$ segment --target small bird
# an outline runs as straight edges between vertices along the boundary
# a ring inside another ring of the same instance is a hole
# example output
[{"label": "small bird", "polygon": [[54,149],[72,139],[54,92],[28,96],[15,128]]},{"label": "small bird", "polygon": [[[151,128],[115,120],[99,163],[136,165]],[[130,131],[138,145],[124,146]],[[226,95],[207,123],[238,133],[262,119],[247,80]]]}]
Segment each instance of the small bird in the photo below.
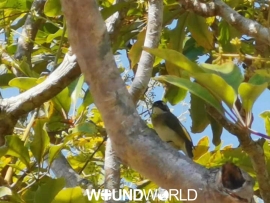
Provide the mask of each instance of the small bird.
[{"label": "small bird", "polygon": [[160,138],[165,142],[169,143],[175,148],[181,150],[187,155],[191,158],[193,158],[193,154],[192,150],[194,146],[191,138],[189,134],[185,128],[174,114],[170,112],[170,110],[164,101],[157,101],[153,103],[152,109],[152,113],[151,118],[154,129],[157,133]]}]

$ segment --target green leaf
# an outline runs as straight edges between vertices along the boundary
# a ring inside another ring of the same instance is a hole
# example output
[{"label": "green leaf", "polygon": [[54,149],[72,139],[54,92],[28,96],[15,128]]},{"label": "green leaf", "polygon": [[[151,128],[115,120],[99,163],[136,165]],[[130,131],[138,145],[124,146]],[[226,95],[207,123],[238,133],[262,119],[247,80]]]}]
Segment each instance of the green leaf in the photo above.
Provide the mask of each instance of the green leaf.
[{"label": "green leaf", "polygon": [[270,111],[265,111],[259,115],[261,116],[259,117],[263,118],[265,125],[265,127],[267,135],[269,135],[270,137]]},{"label": "green leaf", "polygon": [[26,90],[30,89],[38,84],[37,81],[38,79],[37,78],[23,77],[18,77],[16,78],[15,78],[11,80],[10,79],[9,86],[12,87],[16,87],[22,90]]},{"label": "green leaf", "polygon": [[47,0],[44,7],[44,14],[49,17],[55,17],[62,14],[61,8],[61,4],[60,0]]},{"label": "green leaf", "polygon": [[162,82],[167,82],[174,85],[187,90],[191,92],[193,94],[199,97],[215,108],[221,113],[223,112],[221,104],[217,101],[209,91],[200,85],[196,83],[190,81],[186,79],[175,77],[177,76],[171,76],[167,75],[169,76],[160,76],[156,78],[155,79]]},{"label": "green leaf", "polygon": [[7,0],[0,0],[0,8],[6,7],[5,6],[7,2]]},{"label": "green leaf", "polygon": [[38,163],[41,163],[43,160],[43,156],[45,155],[46,151],[49,146],[50,142],[50,139],[48,135],[46,130],[44,129],[44,125],[47,120],[48,119],[36,119],[35,122],[33,129],[34,127],[34,136],[33,140],[30,144],[30,148],[32,152]]},{"label": "green leaf", "polygon": [[101,11],[102,16],[104,20],[105,20],[115,13],[115,12],[119,11],[129,4],[129,2],[119,2],[119,3],[109,6],[111,7],[103,8]]},{"label": "green leaf", "polygon": [[66,144],[62,143],[58,145],[52,145],[49,150],[49,156],[48,161],[49,163],[47,164],[51,165],[53,161],[54,161],[56,157],[58,157],[59,154],[64,147],[65,145]]},{"label": "green leaf", "polygon": [[11,196],[12,194],[12,192],[10,188],[2,186],[0,186],[0,198],[1,198],[7,195]]},{"label": "green leaf", "polygon": [[34,202],[39,203],[51,203],[60,190],[64,188],[65,184],[65,180],[64,178],[54,179],[48,178],[44,183],[39,186],[35,194],[34,201]]},{"label": "green leaf", "polygon": [[241,36],[241,33],[236,29],[225,21],[223,20],[221,20],[219,24],[219,35],[218,40],[221,46],[223,51],[227,53],[233,53],[237,52],[237,46],[233,45],[231,42],[232,39]]},{"label": "green leaf", "polygon": [[236,100],[237,96],[235,91],[234,90],[224,79],[219,76],[215,74],[205,73],[202,73],[198,74],[193,74],[193,76],[197,81],[199,83],[210,91],[215,97],[221,101],[225,102],[230,108],[233,108],[234,103]]},{"label": "green leaf", "polygon": [[1,75],[0,76],[0,87],[2,88],[7,87],[9,86],[9,82],[16,77],[15,76],[15,75],[11,73],[6,73]]},{"label": "green leaf", "polygon": [[78,109],[78,114],[80,114],[84,111],[85,111],[88,106],[94,102],[94,101],[89,89],[87,89],[84,96],[83,101],[83,102]]},{"label": "green leaf", "polygon": [[182,53],[183,50],[184,40],[186,36],[185,30],[188,16],[190,14],[187,12],[185,12],[178,18],[176,26],[173,30],[169,32],[170,36],[170,40],[168,46],[168,48],[175,50],[181,53]]},{"label": "green leaf", "polygon": [[67,188],[60,191],[55,198],[52,203],[87,203],[91,201],[89,200],[88,200],[87,196],[83,196],[83,192],[81,188],[80,187],[77,187],[73,188]]},{"label": "green leaf", "polygon": [[63,33],[63,29],[61,28],[59,29],[58,30],[58,31],[53,34],[49,34],[46,39],[46,43],[51,43],[55,38],[59,37],[60,38],[61,37]]},{"label": "green leaf", "polygon": [[169,101],[171,105],[175,105],[179,103],[180,101],[184,100],[187,94],[187,91],[184,89],[174,86],[175,85],[166,84],[165,92],[164,99],[163,97],[164,102],[165,102]]},{"label": "green leaf", "polygon": [[252,109],[254,103],[257,99],[267,87],[268,85],[266,82],[260,85],[256,85],[244,82],[245,83],[241,83],[241,84],[238,91],[242,101],[243,107],[246,111],[246,112],[250,112]]},{"label": "green leaf", "polygon": [[95,124],[91,122],[83,122],[85,123],[80,123],[73,128],[70,129],[70,134],[81,135],[82,135],[82,134],[91,136],[96,134],[97,132],[97,128]]},{"label": "green leaf", "polygon": [[182,54],[174,50],[168,49],[153,49],[145,47],[142,49],[154,55],[164,59],[167,61],[168,61],[182,69],[191,73],[198,73],[205,72],[195,63],[194,63],[187,58]]},{"label": "green leaf", "polygon": [[6,145],[8,148],[7,154],[13,156],[17,157],[18,158],[29,168],[30,166],[30,158],[29,156],[27,147],[24,146],[24,142],[20,140],[21,139],[17,136],[13,135],[9,135],[7,136],[6,137]]},{"label": "green leaf", "polygon": [[52,99],[52,101],[56,104],[56,108],[57,108],[59,112],[62,112],[62,109],[64,109],[65,113],[68,114],[70,107],[71,103],[71,99],[68,87],[66,87],[66,88],[62,90],[59,94]]},{"label": "green leaf", "polygon": [[142,46],[143,48],[146,32],[146,30],[144,30],[138,34],[137,39],[137,40],[131,48],[128,55],[131,62],[131,67],[132,69],[136,66],[140,59],[142,52]]},{"label": "green leaf", "polygon": [[223,130],[223,126],[218,123],[214,118],[209,115],[208,114],[208,118],[210,121],[212,132],[213,134],[212,143],[216,146],[220,145],[221,141],[221,137]]},{"label": "green leaf", "polygon": [[74,111],[74,115],[75,113],[76,105],[82,91],[82,89],[84,82],[84,77],[85,76],[81,75],[77,82],[77,83],[74,89],[71,94],[71,102],[72,102],[74,106],[73,105]]},{"label": "green leaf", "polygon": [[243,80],[243,76],[240,69],[234,63],[230,62],[220,65],[216,64],[201,64],[205,71],[210,73],[214,73],[218,75],[224,79],[228,84],[234,88],[235,92],[237,92],[239,86]]},{"label": "green leaf", "polygon": [[206,20],[205,18],[198,15],[192,12],[189,12],[187,23],[188,30],[190,31],[192,36],[200,46],[204,47],[205,49],[210,50],[213,48],[214,42],[214,38],[213,33],[209,30],[209,26],[207,25]]},{"label": "green leaf", "polygon": [[192,121],[191,132],[194,133],[199,133],[204,131],[205,129],[209,124],[210,123],[208,118],[207,113],[205,109],[205,101],[203,100],[199,97],[193,94],[191,94],[191,98],[190,105],[191,103],[190,110],[190,114]]},{"label": "green leaf", "polygon": [[193,152],[194,154],[194,160],[197,160],[208,152],[209,148],[210,145],[208,136],[204,136],[206,137],[201,138],[198,143]]}]

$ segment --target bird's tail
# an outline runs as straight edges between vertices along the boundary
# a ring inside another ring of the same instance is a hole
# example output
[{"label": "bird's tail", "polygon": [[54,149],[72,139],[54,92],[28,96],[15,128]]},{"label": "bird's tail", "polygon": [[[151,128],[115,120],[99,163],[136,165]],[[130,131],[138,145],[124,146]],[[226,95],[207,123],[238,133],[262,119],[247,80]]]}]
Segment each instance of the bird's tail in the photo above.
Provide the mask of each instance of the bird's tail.
[{"label": "bird's tail", "polygon": [[185,142],[186,154],[187,155],[192,159],[193,157],[193,149],[194,147],[192,142]]}]

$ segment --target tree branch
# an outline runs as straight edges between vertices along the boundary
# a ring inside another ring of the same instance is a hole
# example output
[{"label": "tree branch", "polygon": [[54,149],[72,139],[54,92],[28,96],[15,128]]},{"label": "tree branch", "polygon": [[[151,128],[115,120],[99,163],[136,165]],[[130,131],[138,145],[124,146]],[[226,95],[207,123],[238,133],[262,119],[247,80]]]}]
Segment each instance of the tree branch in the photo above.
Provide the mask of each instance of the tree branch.
[{"label": "tree branch", "polygon": [[75,79],[80,75],[80,70],[78,65],[76,61],[76,57],[67,57],[68,53],[60,66],[52,73],[48,77],[45,81],[15,97],[0,100],[0,145],[4,144],[4,135],[12,134],[14,126],[19,118],[21,116],[33,110],[41,105],[59,93],[68,85]]},{"label": "tree branch", "polygon": [[242,16],[237,12],[228,6],[227,4],[220,0],[215,0],[212,2],[206,3],[202,3],[197,0],[179,0],[179,2],[185,9],[193,11],[198,14],[205,17],[218,16],[216,15],[220,16],[226,21],[242,33],[255,38],[255,39],[267,44],[270,45],[270,33],[269,29],[263,26],[254,20],[248,19]]},{"label": "tree branch", "polygon": [[[81,70],[85,75],[86,80],[90,86],[91,92],[94,97],[95,103],[101,113],[106,126],[106,131],[110,136],[113,148],[122,161],[166,189],[182,189],[183,195],[182,197],[187,198],[187,189],[194,188],[198,193],[198,197],[194,202],[206,203],[219,202],[251,202],[252,196],[252,186],[249,175],[243,171],[241,174],[245,174],[243,185],[241,186],[249,190],[243,197],[230,188],[217,190],[217,184],[223,175],[222,171],[215,174],[211,171],[193,162],[187,157],[173,149],[166,143],[162,142],[152,130],[148,128],[137,113],[133,100],[128,92],[116,66],[113,55],[110,49],[109,39],[104,22],[101,16],[95,0],[84,1],[68,0],[61,0],[64,14],[67,20],[68,35],[70,40],[71,45],[78,58]],[[92,36],[90,39],[89,34]]]},{"label": "tree branch", "polygon": [[[135,104],[144,93],[146,89],[152,74],[153,65],[155,58],[153,55],[143,50],[139,61],[137,70],[133,81],[129,90],[129,92],[132,96],[134,102]],[[160,1],[150,0],[149,3],[148,18],[146,34],[144,45],[146,47],[153,48],[157,48],[159,44],[162,27],[163,15],[163,1]]]},{"label": "tree branch", "polygon": [[24,26],[22,30],[22,33],[18,40],[17,50],[15,54],[15,58],[20,60],[21,58],[26,56],[29,67],[31,67],[31,54],[33,47],[33,41],[34,41],[39,28],[41,26],[43,19],[42,21],[39,17],[38,19],[33,15],[34,11],[37,15],[43,15],[43,10],[46,0],[35,0],[32,4],[32,6],[30,12],[27,16]]},{"label": "tree branch", "polygon": [[262,147],[259,143],[252,140],[249,132],[248,129],[242,129],[238,128],[235,124],[231,122],[221,115],[220,114],[215,108],[208,106],[207,105],[207,110],[210,115],[215,119],[229,132],[237,137],[243,149],[250,157],[259,185],[260,192],[261,196],[265,203],[269,203],[270,201],[270,197],[269,190],[270,186],[269,175],[267,169],[267,164],[265,158],[264,152]]}]

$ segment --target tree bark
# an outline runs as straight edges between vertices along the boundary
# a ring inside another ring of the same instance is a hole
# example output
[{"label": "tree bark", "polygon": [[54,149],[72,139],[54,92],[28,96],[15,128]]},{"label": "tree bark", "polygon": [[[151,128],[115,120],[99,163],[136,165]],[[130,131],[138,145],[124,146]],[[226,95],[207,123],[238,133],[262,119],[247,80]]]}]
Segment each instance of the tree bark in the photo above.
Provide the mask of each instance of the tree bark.
[{"label": "tree bark", "polygon": [[[194,202],[202,203],[207,202],[252,202],[252,180],[248,174],[242,171],[243,183],[237,190],[224,187],[221,180],[224,174],[221,169],[213,170],[209,170],[193,162],[188,158],[170,147],[167,143],[162,142],[146,125],[141,119],[136,110],[133,100],[127,90],[124,83],[119,74],[110,47],[109,39],[104,22],[99,11],[98,6],[94,0],[85,1],[67,0],[61,0],[64,13],[67,20],[68,35],[72,48],[77,56],[80,67],[90,87],[95,103],[102,115],[106,128],[107,132],[110,136],[113,148],[124,164],[127,164],[143,175],[151,179],[165,189],[182,189],[182,197],[187,199],[187,191],[191,188],[197,191],[198,197]],[[241,190],[241,195],[238,191]]]}]

